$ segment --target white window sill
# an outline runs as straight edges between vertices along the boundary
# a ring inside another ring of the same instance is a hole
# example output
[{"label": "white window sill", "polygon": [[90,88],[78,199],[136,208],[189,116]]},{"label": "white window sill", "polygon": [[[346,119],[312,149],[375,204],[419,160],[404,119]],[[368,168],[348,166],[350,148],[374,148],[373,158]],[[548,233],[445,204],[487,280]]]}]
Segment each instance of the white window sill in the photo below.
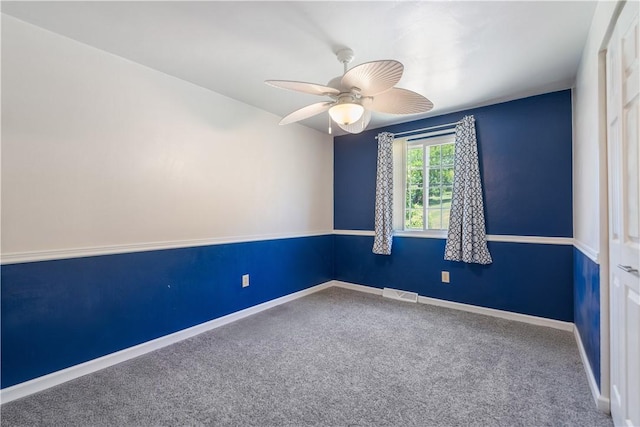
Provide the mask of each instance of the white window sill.
[{"label": "white window sill", "polygon": [[447,230],[429,230],[425,231],[421,230],[394,230],[394,236],[403,237],[429,238],[446,239],[447,237]]}]

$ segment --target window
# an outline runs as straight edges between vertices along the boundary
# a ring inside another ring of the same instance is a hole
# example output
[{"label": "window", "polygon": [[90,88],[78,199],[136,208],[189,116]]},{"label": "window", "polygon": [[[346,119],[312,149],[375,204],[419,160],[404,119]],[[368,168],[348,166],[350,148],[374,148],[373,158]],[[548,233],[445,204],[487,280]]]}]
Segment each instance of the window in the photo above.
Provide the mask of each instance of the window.
[{"label": "window", "polygon": [[438,134],[415,135],[399,141],[399,146],[394,151],[394,162],[401,170],[394,176],[402,185],[394,185],[394,198],[397,202],[394,210],[394,218],[400,216],[402,223],[396,221],[396,229],[411,231],[444,230],[448,229],[453,184],[454,134]]}]

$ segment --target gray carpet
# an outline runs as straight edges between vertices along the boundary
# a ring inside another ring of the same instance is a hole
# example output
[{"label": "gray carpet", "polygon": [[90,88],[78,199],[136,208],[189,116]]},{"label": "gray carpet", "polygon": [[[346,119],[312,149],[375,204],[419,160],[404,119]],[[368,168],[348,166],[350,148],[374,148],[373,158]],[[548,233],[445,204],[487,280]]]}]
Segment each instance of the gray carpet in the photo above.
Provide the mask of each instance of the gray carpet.
[{"label": "gray carpet", "polygon": [[267,426],[612,426],[611,418],[596,410],[572,333],[431,306],[401,302],[338,288],[330,288],[149,354],[19,400],[1,406],[2,425],[108,426],[207,425]]}]

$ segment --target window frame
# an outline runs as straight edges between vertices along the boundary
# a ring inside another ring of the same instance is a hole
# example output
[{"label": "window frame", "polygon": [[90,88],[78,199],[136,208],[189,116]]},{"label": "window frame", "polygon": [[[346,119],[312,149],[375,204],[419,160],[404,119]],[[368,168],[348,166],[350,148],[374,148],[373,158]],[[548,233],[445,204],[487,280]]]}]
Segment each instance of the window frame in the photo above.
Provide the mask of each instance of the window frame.
[{"label": "window frame", "polygon": [[[425,169],[427,165],[425,158],[426,152],[423,150],[423,229],[414,229],[406,228],[406,217],[407,209],[406,204],[408,180],[407,174],[408,170],[408,163],[407,158],[410,145],[426,147],[437,145],[450,144],[455,144],[455,129],[446,129],[437,131],[424,133],[417,133],[396,139],[396,143],[401,144],[403,148],[394,150],[394,156],[402,157],[399,159],[394,159],[395,167],[400,166],[399,174],[394,174],[397,178],[402,177],[400,185],[394,185],[394,197],[398,201],[394,203],[394,216],[399,217],[399,221],[394,220],[394,234],[400,236],[404,235],[409,236],[417,236],[446,238],[448,229],[425,229],[424,226],[428,219],[424,215],[428,213],[428,193],[425,189],[424,183],[428,180],[428,176],[424,174]],[[413,143],[409,140],[421,140]],[[399,192],[401,193],[401,197],[397,197]]]}]

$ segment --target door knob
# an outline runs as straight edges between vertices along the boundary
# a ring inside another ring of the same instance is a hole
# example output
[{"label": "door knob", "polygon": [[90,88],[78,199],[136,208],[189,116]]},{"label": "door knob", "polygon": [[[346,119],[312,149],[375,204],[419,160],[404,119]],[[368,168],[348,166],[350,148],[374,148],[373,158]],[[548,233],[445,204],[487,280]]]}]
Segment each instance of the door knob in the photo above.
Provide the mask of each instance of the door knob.
[{"label": "door knob", "polygon": [[631,266],[618,264],[617,267],[628,273],[638,273],[638,270],[632,267]]}]

